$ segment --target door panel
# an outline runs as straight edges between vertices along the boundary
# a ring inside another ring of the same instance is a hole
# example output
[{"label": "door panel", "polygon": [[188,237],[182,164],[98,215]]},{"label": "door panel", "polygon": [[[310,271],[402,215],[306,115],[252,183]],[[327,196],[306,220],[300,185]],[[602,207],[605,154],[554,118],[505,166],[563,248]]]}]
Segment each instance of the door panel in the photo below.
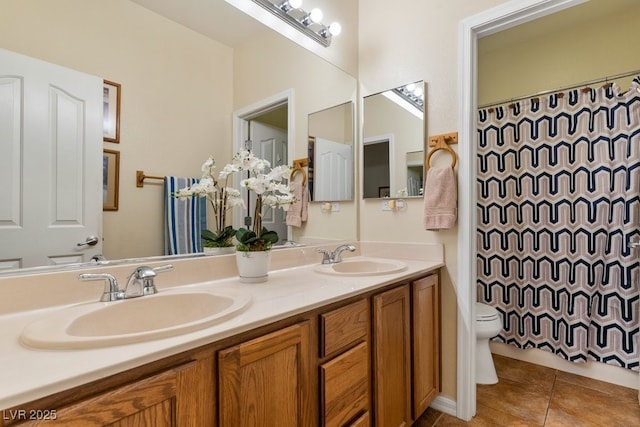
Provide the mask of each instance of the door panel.
[{"label": "door panel", "polygon": [[[270,162],[272,167],[279,166],[287,164],[287,134],[285,130],[259,122],[250,121],[251,130],[250,131],[253,144],[252,150],[256,156],[265,159]],[[287,234],[286,217],[285,213],[281,208],[275,209],[267,209],[263,211],[263,226],[270,230],[277,232],[280,240],[287,239]],[[251,192],[251,207],[255,206],[255,194]]]},{"label": "door panel", "polygon": [[0,49],[0,180],[0,197],[3,201],[0,207],[0,268],[27,267],[84,261],[101,252],[101,240],[94,246],[76,246],[91,235],[101,236],[102,220],[102,161],[102,79],[5,50]]},{"label": "door panel", "polygon": [[[317,138],[315,144],[314,175],[316,178],[314,200],[325,201],[330,201],[349,200],[352,198],[353,166],[352,149],[351,145],[336,142],[320,138]],[[318,178],[322,180],[318,182]]]},{"label": "door panel", "polygon": [[5,228],[19,227],[21,223],[21,195],[20,191],[21,161],[21,134],[22,80],[14,75],[0,78],[0,180],[3,184],[0,188],[0,227]]}]

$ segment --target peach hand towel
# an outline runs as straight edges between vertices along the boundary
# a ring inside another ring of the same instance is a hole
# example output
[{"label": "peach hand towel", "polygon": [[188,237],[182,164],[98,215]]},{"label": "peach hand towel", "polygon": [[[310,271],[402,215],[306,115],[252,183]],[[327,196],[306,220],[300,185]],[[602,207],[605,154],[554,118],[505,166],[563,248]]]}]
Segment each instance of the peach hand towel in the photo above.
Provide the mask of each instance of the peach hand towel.
[{"label": "peach hand towel", "polygon": [[286,220],[286,224],[290,226],[300,227],[307,219],[308,213],[307,209],[308,207],[308,189],[299,182],[292,182],[290,186],[296,200],[289,208],[287,211]]},{"label": "peach hand towel", "polygon": [[457,218],[457,185],[455,171],[449,166],[440,166],[438,167],[432,167],[427,170],[424,195],[424,228],[427,230],[435,230],[451,228],[455,226]]}]

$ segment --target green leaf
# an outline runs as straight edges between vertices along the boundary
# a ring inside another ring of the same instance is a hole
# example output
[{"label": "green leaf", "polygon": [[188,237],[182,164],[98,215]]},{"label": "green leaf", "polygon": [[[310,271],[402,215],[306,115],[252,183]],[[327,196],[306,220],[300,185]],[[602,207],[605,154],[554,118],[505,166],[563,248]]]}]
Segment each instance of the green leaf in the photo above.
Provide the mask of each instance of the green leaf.
[{"label": "green leaf", "polygon": [[244,228],[240,228],[236,233],[236,238],[240,243],[245,245],[249,245],[254,242],[258,239],[257,235],[254,232]]},{"label": "green leaf", "polygon": [[218,236],[213,232],[210,230],[206,229],[201,231],[201,238],[206,241],[209,241],[214,242],[217,240]]},{"label": "green leaf", "polygon": [[263,240],[271,244],[275,244],[278,240],[279,239],[278,235],[275,231],[271,231],[263,230],[262,234],[261,235],[261,240]]},{"label": "green leaf", "polygon": [[220,233],[219,237],[217,238],[225,241],[230,239],[235,235],[236,231],[232,226],[226,226]]},{"label": "green leaf", "polygon": [[206,229],[201,231],[201,236],[203,243],[205,247],[228,247],[233,246],[231,240],[235,233],[235,231],[232,226],[227,226],[218,234],[210,230]]}]

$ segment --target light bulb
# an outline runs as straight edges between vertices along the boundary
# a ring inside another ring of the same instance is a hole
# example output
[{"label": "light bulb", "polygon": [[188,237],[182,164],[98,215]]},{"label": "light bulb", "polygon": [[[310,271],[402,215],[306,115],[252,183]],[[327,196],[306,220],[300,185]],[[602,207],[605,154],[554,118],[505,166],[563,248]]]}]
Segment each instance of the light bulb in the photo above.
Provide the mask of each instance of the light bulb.
[{"label": "light bulb", "polygon": [[322,21],[323,16],[323,12],[318,8],[315,8],[310,11],[309,16],[310,20],[314,23],[318,23]]},{"label": "light bulb", "polygon": [[416,97],[421,98],[423,94],[423,89],[419,87],[416,87],[413,91],[413,93]]},{"label": "light bulb", "polygon": [[337,36],[341,33],[342,29],[340,23],[336,22],[330,24],[329,29],[330,34],[333,36]]},{"label": "light bulb", "polygon": [[409,92],[413,92],[416,86],[414,83],[411,83],[407,85],[406,84],[405,89]]},{"label": "light bulb", "polygon": [[301,4],[302,4],[302,0],[284,0],[280,3],[279,3],[277,7],[281,10],[286,13],[290,12],[291,10],[300,8]]}]

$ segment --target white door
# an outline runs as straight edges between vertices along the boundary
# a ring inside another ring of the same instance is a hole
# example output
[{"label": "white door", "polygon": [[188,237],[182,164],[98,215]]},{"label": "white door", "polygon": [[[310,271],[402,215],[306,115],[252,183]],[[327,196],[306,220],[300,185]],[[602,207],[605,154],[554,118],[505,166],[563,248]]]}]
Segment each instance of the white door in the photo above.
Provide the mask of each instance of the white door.
[{"label": "white door", "polygon": [[[0,48],[0,269],[49,265],[86,261],[101,251],[102,195],[102,79],[8,51]],[[90,236],[98,237],[98,244],[79,246]]]},{"label": "white door", "polygon": [[353,168],[352,147],[348,144],[344,144],[321,138],[317,138],[315,142],[314,163],[314,200],[319,201],[330,201],[349,200],[352,198]]},{"label": "white door", "polygon": [[[272,167],[279,166],[287,164],[287,132],[283,129],[255,121],[250,121],[250,132],[252,143],[252,151],[257,157],[265,159],[270,162]],[[274,209],[268,209],[263,211],[263,226],[272,231],[276,231],[281,241],[287,239],[287,229],[285,211],[279,208]],[[252,192],[252,199],[250,202],[251,209],[255,206],[255,197]],[[248,215],[253,215],[254,210],[250,210]]]}]

